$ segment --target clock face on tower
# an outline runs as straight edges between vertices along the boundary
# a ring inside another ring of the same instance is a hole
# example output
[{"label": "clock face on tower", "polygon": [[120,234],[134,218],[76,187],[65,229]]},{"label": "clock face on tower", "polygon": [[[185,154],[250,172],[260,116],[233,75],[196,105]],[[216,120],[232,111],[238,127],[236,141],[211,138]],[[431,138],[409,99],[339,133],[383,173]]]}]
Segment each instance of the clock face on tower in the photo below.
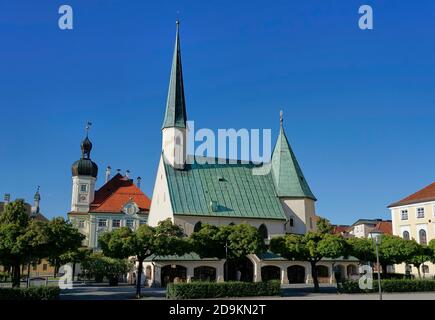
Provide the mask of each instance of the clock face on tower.
[{"label": "clock face on tower", "polygon": [[80,194],[79,197],[79,202],[86,202],[87,200],[87,195],[85,194]]}]

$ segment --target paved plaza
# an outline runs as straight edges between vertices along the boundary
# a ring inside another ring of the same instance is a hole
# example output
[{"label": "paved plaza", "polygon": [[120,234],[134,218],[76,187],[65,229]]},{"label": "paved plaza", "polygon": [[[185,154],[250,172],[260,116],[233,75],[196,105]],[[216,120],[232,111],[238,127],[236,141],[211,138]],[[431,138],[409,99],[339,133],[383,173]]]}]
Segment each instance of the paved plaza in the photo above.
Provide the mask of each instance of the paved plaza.
[{"label": "paved plaza", "polygon": [[[313,286],[299,285],[287,285],[283,287],[283,297],[251,297],[247,299],[255,300],[344,300],[379,300],[378,294],[338,294],[335,286],[327,285],[320,286],[321,293],[313,293]],[[110,287],[106,285],[91,285],[77,284],[73,289],[67,290],[62,290],[61,300],[131,300],[135,299],[135,287],[130,285],[121,285],[117,287]],[[383,293],[383,300],[435,300],[435,292],[422,293]],[[163,288],[142,288],[142,300],[155,299],[166,299],[166,290]],[[231,300],[238,299],[246,299],[242,297],[240,298],[230,298]]]}]

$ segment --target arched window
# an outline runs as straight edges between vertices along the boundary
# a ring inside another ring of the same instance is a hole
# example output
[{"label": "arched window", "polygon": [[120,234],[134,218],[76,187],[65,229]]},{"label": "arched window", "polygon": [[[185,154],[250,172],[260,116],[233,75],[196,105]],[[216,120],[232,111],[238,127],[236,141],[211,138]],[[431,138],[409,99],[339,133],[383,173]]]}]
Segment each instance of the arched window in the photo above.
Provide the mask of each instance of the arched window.
[{"label": "arched window", "polygon": [[422,265],[422,272],[426,274],[430,273],[429,272],[429,266],[427,265]]},{"label": "arched window", "polygon": [[410,235],[408,231],[404,231],[403,234],[403,239],[408,240],[410,240]]},{"label": "arched window", "polygon": [[202,225],[201,221],[198,221],[194,226],[194,230],[192,231],[196,232],[200,231],[202,227]]},{"label": "arched window", "polygon": [[268,239],[268,231],[266,226],[264,225],[266,224],[261,224],[258,230],[260,234],[263,239]]},{"label": "arched window", "polygon": [[420,229],[419,234],[420,244],[425,245],[427,245],[427,240],[426,231],[424,229]]}]

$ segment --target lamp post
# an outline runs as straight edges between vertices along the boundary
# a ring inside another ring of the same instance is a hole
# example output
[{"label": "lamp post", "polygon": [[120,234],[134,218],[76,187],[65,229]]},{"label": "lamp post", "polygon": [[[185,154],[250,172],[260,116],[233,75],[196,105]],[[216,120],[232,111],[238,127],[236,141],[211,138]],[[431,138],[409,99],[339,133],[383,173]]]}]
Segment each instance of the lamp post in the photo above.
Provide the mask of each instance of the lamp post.
[{"label": "lamp post", "polygon": [[377,231],[373,231],[368,235],[374,240],[375,246],[376,256],[377,264],[378,282],[379,296],[379,300],[382,300],[382,291],[381,286],[380,271],[379,252],[379,246],[381,243],[381,239],[382,233]]},{"label": "lamp post", "polygon": [[225,242],[225,258],[226,256],[225,267],[226,276],[227,280],[226,280],[227,282],[229,277],[228,272],[228,245],[226,240]]}]

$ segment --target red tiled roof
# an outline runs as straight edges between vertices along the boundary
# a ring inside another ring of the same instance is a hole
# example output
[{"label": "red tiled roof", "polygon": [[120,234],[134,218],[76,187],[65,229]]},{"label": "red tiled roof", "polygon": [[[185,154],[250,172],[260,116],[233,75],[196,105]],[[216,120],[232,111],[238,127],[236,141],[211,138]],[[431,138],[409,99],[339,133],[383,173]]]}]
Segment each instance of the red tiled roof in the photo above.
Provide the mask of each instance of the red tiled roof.
[{"label": "red tiled roof", "polygon": [[382,221],[377,224],[376,225],[374,229],[379,231],[385,234],[389,234],[392,235],[392,222],[390,221]]},{"label": "red tiled roof", "polygon": [[389,205],[388,207],[393,207],[410,204],[435,200],[435,182],[433,182],[433,183],[420,190],[413,194],[396,202]]},{"label": "red tiled roof", "polygon": [[335,234],[340,234],[348,232],[348,230],[349,226],[345,225],[333,225],[332,233]]},{"label": "red tiled roof", "polygon": [[151,202],[149,198],[134,184],[132,180],[118,173],[98,190],[95,193],[95,197],[90,207],[90,212],[120,213],[122,212],[124,205],[130,201],[135,202],[139,208],[141,213],[148,213]]}]

